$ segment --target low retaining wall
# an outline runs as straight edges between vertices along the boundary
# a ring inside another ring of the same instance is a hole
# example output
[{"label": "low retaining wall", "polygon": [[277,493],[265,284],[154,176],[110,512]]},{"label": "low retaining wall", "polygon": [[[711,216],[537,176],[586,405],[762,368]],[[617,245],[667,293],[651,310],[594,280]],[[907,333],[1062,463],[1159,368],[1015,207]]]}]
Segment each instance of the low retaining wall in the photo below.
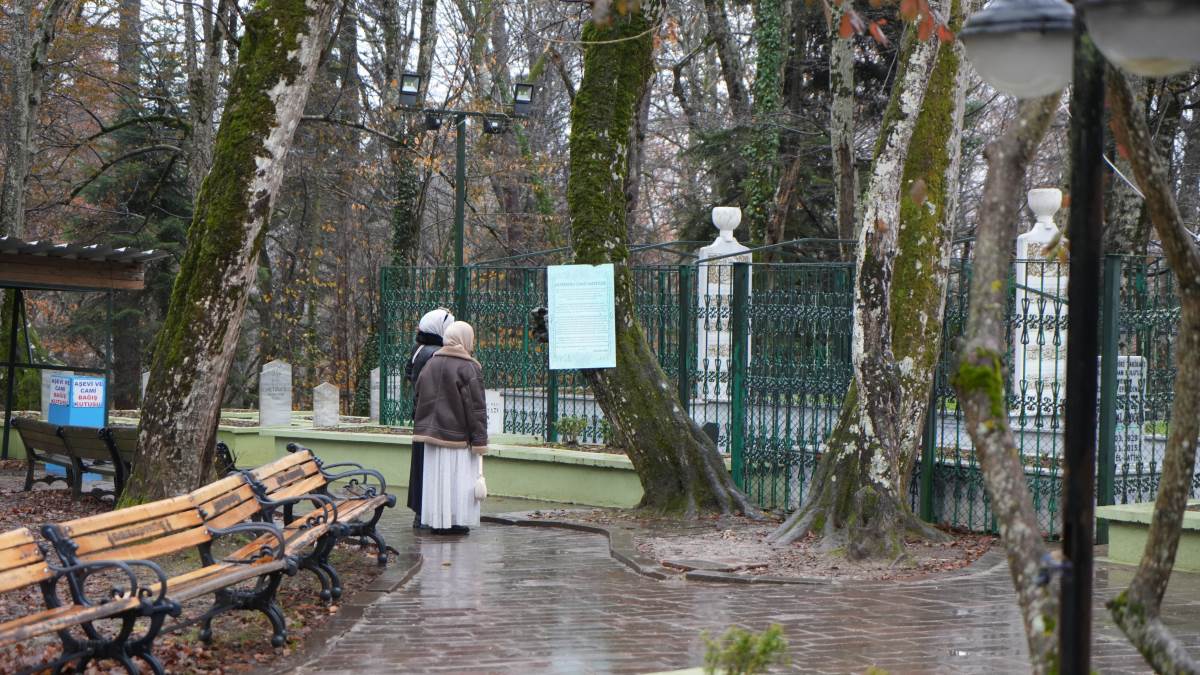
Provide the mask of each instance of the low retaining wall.
[{"label": "low retaining wall", "polygon": [[[642,488],[629,460],[621,455],[530,447],[513,444],[521,437],[501,436],[495,438],[484,461],[484,470],[490,494],[596,506],[631,507],[641,499]],[[285,454],[287,444],[294,442],[310,448],[327,463],[351,461],[379,470],[391,485],[408,486],[412,436],[399,434],[272,428],[257,430],[261,437],[273,439],[272,455],[264,455],[260,446],[243,453],[240,443],[235,449],[240,464],[251,465],[265,462]]]},{"label": "low retaining wall", "polygon": [[[1097,507],[1096,517],[1108,523],[1109,542],[1108,547],[1108,560],[1124,564],[1137,565],[1141,560],[1155,506],[1153,502]],[[1200,500],[1188,500],[1189,510],[1184,512],[1181,536],[1173,570],[1189,572],[1200,572],[1200,511],[1190,510],[1200,504]]]}]

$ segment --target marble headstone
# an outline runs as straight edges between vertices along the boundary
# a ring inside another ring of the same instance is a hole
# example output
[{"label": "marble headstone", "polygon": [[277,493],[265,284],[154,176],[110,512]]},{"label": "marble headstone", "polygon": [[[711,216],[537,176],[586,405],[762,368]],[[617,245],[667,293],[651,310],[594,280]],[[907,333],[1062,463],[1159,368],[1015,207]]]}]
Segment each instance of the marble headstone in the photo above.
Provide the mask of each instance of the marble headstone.
[{"label": "marble headstone", "polygon": [[264,427],[289,426],[291,422],[292,400],[292,367],[286,362],[275,360],[264,365],[261,371],[259,381],[259,424]]},{"label": "marble headstone", "polygon": [[144,401],[150,373],[149,371],[144,371],[141,375],[141,401]]},{"label": "marble headstone", "polygon": [[499,434],[503,433],[504,411],[504,396],[500,391],[494,390],[485,390],[485,400],[487,419],[487,431],[489,435]]},{"label": "marble headstone", "polygon": [[74,374],[72,371],[41,370],[41,420],[48,420],[52,389],[51,382],[51,378],[63,376],[70,376]]},{"label": "marble headstone", "polygon": [[326,382],[313,389],[313,427],[333,427],[338,425],[340,412],[340,391],[336,385]]},{"label": "marble headstone", "polygon": [[370,371],[370,394],[369,413],[371,421],[377,424],[380,419],[380,368],[376,367]]}]

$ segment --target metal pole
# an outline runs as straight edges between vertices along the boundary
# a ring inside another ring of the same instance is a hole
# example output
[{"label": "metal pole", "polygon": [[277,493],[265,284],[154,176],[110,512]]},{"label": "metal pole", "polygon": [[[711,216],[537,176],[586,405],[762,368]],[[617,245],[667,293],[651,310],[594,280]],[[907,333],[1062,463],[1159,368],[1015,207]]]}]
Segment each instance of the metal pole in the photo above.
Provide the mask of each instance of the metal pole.
[{"label": "metal pole", "polygon": [[463,113],[457,113],[455,117],[456,137],[455,206],[455,230],[454,234],[455,254],[455,267],[462,267],[464,263],[464,233],[466,190],[466,122],[467,116]]},{"label": "metal pole", "polygon": [[[743,262],[732,264],[731,341],[729,393],[730,399],[729,445],[731,457],[731,471],[737,488],[747,490],[744,472],[744,462],[746,415],[746,384],[748,372],[749,311],[751,276],[751,264]],[[718,380],[717,385],[719,392],[721,384]]]},{"label": "metal pole", "polygon": [[0,459],[8,459],[9,455],[10,433],[10,427],[15,387],[17,324],[18,308],[23,302],[23,295],[21,289],[13,289],[9,337],[9,344],[6,374],[6,390],[2,448],[0,448]]},{"label": "metal pole", "polygon": [[1071,245],[1068,290],[1067,376],[1065,398],[1065,464],[1063,514],[1063,551],[1067,564],[1063,573],[1059,639],[1062,673],[1086,675],[1090,670],[1091,614],[1092,607],[1094,495],[1097,407],[1097,361],[1099,346],[1100,273],[1103,206],[1102,175],[1104,88],[1104,63],[1088,36],[1078,13],[1075,19],[1074,78],[1070,103],[1071,187],[1072,196],[1068,232]]},{"label": "metal pole", "polygon": [[[1118,373],[1120,298],[1121,275],[1123,258],[1117,255],[1107,255],[1104,260],[1101,341],[1099,433],[1099,445],[1097,479],[1098,483],[1097,505],[1110,505],[1114,503],[1114,490]],[[1096,523],[1096,544],[1108,544],[1107,522],[1101,521]]]},{"label": "metal pole", "polygon": [[107,328],[105,342],[105,394],[104,427],[108,426],[110,410],[112,406],[113,396],[112,392],[114,379],[112,362],[113,342],[113,291],[109,290],[107,294]]}]

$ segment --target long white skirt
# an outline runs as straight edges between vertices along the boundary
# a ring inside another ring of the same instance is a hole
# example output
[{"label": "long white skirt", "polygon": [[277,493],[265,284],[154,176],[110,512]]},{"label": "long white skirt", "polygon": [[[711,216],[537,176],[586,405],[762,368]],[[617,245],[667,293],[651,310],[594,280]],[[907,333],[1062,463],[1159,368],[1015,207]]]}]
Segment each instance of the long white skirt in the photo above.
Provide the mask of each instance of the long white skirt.
[{"label": "long white skirt", "polygon": [[445,529],[454,526],[478,527],[480,521],[480,501],[475,498],[475,485],[482,468],[482,456],[476,455],[466,448],[450,448],[426,442],[424,451],[423,486],[421,520],[423,524],[436,529]]}]

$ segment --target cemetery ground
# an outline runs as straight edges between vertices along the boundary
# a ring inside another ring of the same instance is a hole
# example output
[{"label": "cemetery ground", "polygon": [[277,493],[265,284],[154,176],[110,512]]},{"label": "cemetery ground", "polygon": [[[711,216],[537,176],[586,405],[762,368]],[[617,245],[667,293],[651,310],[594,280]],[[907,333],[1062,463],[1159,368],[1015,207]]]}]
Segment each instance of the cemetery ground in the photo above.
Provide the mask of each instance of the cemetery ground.
[{"label": "cemetery ground", "polygon": [[[387,511],[383,523],[386,539],[399,553],[382,573],[371,555],[348,545],[335,554],[347,591],[334,608],[316,600],[316,585],[304,571],[284,582],[279,602],[288,614],[290,641],[283,649],[269,648],[260,616],[235,613],[218,620],[212,646],[200,644],[192,628],[160,638],[160,652],[172,673],[292,672],[305,675],[323,673],[448,672],[556,673],[651,672],[698,666],[703,662],[706,635],[715,638],[734,625],[758,632],[778,623],[787,642],[792,672],[862,673],[873,667],[892,673],[937,672],[1028,673],[1025,643],[1002,550],[981,534],[960,537],[943,551],[930,551],[927,566],[864,570],[796,566],[791,569],[776,558],[763,567],[754,561],[759,525],[740,521],[706,521],[683,527],[620,509],[584,509],[527,500],[488,498],[484,524],[466,537],[440,537],[412,531],[410,513],[401,507]],[[20,464],[0,465],[1,527],[65,519],[105,510],[107,504],[87,498],[72,503],[65,489],[41,486],[30,493],[20,493]],[[1125,586],[1133,569],[1101,562],[1096,573],[1094,664],[1100,673],[1148,673],[1144,662],[1108,619],[1102,604]],[[1200,648],[1200,575],[1175,573],[1164,606],[1167,622],[1192,649]],[[0,672],[13,672],[19,660],[36,658],[57,647],[47,639],[0,656]],[[39,598],[17,598],[1,596],[0,621]],[[789,549],[796,559],[807,557],[803,544]]]}]

